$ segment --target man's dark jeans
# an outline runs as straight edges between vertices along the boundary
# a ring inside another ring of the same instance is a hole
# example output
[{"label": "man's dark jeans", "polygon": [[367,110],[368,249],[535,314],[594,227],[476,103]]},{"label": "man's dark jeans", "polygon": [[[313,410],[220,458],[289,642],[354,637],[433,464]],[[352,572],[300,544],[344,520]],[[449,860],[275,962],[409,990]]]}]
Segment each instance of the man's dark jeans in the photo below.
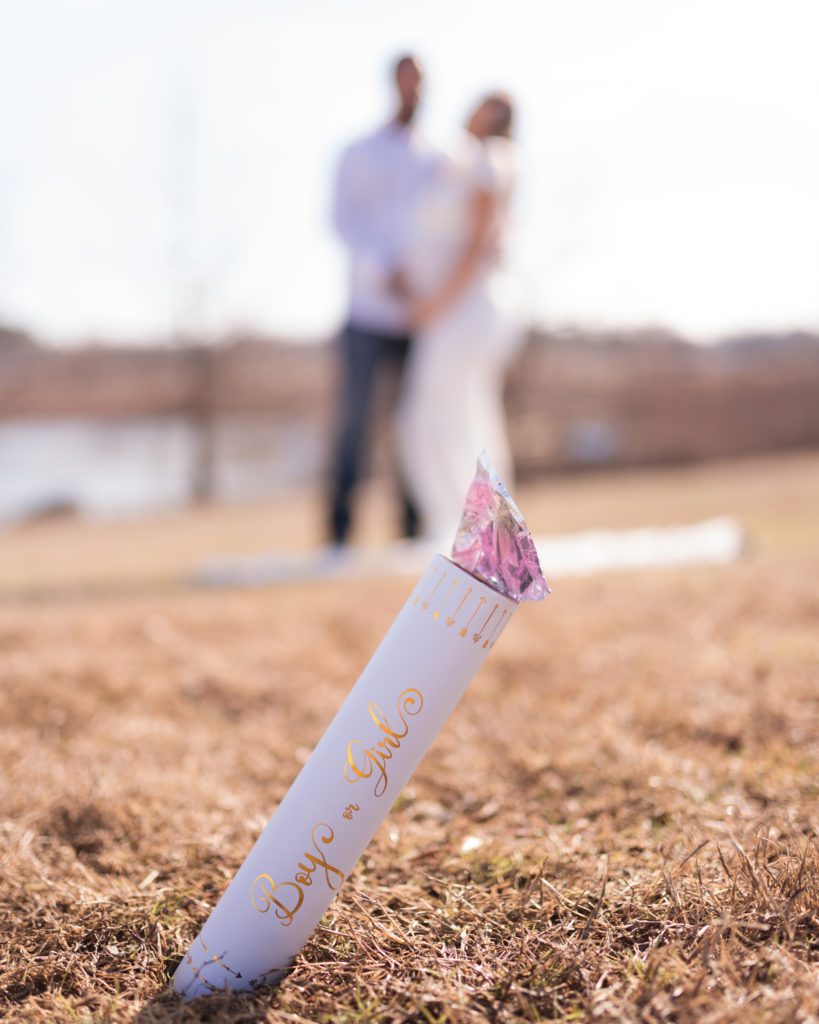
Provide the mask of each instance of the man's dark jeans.
[{"label": "man's dark jeans", "polygon": [[[401,376],[412,339],[405,335],[398,336],[382,334],[347,325],[341,337],[341,362],[342,390],[335,450],[330,483],[330,538],[335,543],[346,543],[351,529],[353,491],[364,470],[369,446],[370,423],[373,411],[373,401],[378,378],[389,372]],[[399,484],[403,509],[403,529],[405,536],[417,536],[418,518],[414,504],[401,483],[399,473]]]}]

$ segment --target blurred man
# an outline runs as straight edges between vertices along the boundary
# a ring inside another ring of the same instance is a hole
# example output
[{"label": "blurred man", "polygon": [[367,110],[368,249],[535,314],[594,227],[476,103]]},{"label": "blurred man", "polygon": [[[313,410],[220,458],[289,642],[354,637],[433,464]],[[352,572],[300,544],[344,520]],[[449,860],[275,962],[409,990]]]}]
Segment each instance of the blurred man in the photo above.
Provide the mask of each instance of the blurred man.
[{"label": "blurred man", "polygon": [[[350,295],[348,321],[341,338],[342,360],[342,393],[334,463],[332,471],[329,516],[330,539],[335,545],[347,542],[351,528],[353,490],[364,468],[376,380],[386,372],[401,373],[410,344],[409,297],[402,265],[407,213],[433,165],[432,151],[419,136],[415,123],[423,77],[418,61],[409,54],[397,61],[393,70],[398,109],[389,123],[349,147],[342,156],[337,176],[333,215],[335,228],[350,251]],[[418,528],[415,506],[402,486],[403,534],[414,537]]]}]

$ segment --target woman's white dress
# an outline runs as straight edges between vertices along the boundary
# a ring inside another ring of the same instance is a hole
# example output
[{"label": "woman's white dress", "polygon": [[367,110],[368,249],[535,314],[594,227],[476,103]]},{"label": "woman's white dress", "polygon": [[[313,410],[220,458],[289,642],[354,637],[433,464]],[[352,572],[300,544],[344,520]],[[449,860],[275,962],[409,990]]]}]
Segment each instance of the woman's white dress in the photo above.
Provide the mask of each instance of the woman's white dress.
[{"label": "woman's white dress", "polygon": [[494,214],[484,254],[476,274],[453,305],[415,337],[406,370],[398,416],[399,447],[403,473],[419,508],[426,538],[447,541],[454,535],[465,494],[474,474],[477,455],[485,448],[501,477],[510,487],[512,469],[502,397],[506,369],[522,338],[514,282],[503,263],[509,208],[515,181],[515,148],[508,139],[494,138],[481,143],[467,135],[443,163],[413,212],[407,267],[415,291],[422,296],[434,292],[457,259],[469,236],[475,190],[488,190],[494,198]]}]

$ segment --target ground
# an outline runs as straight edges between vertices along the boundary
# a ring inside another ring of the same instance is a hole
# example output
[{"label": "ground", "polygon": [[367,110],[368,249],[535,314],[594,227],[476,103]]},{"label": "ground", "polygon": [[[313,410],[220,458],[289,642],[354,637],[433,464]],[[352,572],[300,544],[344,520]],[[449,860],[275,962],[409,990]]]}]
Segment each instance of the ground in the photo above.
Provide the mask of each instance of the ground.
[{"label": "ground", "polygon": [[[412,584],[406,579],[283,586],[248,592],[202,591],[179,582],[202,555],[281,545],[292,521],[294,545],[306,545],[315,533],[317,506],[308,494],[288,504],[194,511],[141,522],[97,525],[55,521],[0,535],[0,1017],[25,1022],[523,1021],[815,1022],[819,986],[819,453],[677,469],[543,481],[522,487],[519,501],[538,531],[680,522],[720,513],[736,514],[748,529],[748,552],[733,566],[633,572],[557,581],[547,603],[521,609],[281,987],[252,996],[218,996],[183,1006],[167,989],[169,975],[397,611]],[[375,538],[386,531],[385,499],[377,489],[369,498],[364,533]]]}]

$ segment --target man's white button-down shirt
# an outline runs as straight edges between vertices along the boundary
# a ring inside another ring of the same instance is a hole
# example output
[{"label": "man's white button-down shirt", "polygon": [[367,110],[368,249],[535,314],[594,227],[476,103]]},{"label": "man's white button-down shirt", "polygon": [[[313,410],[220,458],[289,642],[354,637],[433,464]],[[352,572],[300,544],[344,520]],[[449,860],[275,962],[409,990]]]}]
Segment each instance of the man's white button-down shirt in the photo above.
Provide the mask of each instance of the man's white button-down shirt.
[{"label": "man's white button-down shirt", "polygon": [[349,321],[355,327],[391,334],[404,334],[409,328],[407,302],[390,291],[389,280],[393,272],[401,270],[408,225],[416,199],[435,166],[435,153],[413,128],[393,122],[353,144],[343,154],[337,174],[333,214],[335,229],[350,250],[350,292]]}]

